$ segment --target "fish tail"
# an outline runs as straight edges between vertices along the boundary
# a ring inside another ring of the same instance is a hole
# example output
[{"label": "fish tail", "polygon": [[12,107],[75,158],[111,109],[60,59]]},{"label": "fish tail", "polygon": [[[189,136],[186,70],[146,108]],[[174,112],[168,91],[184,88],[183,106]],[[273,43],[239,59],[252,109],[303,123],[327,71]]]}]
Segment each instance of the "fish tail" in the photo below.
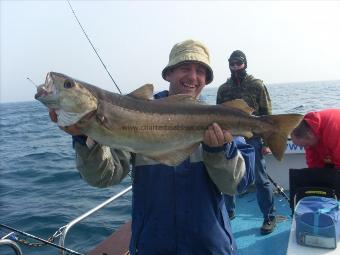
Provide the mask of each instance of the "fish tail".
[{"label": "fish tail", "polygon": [[299,114],[282,114],[278,115],[273,115],[261,116],[265,121],[271,123],[274,129],[269,132],[265,132],[262,136],[264,140],[265,144],[267,144],[275,158],[281,161],[283,157],[286,147],[288,137],[293,129],[299,124],[303,117],[303,115]]}]

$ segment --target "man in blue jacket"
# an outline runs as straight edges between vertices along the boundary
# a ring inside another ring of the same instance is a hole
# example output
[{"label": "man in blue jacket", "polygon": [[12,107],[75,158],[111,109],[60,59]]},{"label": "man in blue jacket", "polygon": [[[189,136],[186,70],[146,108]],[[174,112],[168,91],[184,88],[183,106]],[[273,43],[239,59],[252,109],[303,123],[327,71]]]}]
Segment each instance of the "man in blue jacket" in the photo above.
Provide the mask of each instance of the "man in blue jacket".
[{"label": "man in blue jacket", "polygon": [[[69,127],[65,131],[73,134],[77,166],[83,179],[91,185],[99,187],[106,187],[120,182],[127,174],[132,166],[133,191],[132,208],[132,234],[130,244],[130,254],[147,255],[165,254],[170,255],[199,255],[214,254],[223,255],[236,254],[236,245],[230,228],[230,224],[224,201],[223,194],[234,194],[245,189],[254,172],[254,149],[245,143],[243,138],[239,137],[233,138],[230,132],[221,129],[217,123],[212,123],[205,132],[204,140],[201,146],[185,160],[177,166],[167,166],[138,154],[133,154],[98,144],[89,145],[89,138],[82,136],[76,126]],[[168,91],[164,91],[155,95],[155,99],[177,94],[186,94],[198,98],[203,87],[213,80],[213,72],[211,68],[208,49],[201,42],[190,40],[186,40],[175,45],[170,52],[169,62],[162,72],[162,77],[170,83]],[[55,120],[55,114],[51,112],[51,118]]]}]

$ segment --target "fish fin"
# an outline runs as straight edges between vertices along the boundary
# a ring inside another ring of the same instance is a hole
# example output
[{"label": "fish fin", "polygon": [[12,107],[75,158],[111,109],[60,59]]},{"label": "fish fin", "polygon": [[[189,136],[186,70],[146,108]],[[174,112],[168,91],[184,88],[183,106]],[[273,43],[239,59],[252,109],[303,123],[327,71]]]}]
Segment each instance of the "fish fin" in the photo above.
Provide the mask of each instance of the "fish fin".
[{"label": "fish fin", "polygon": [[171,151],[164,154],[150,155],[145,155],[148,157],[163,164],[171,166],[175,166],[179,164],[185,160],[187,158],[196,150],[199,145],[199,143],[195,143],[195,144],[189,146],[189,147],[182,149],[178,149],[175,151]]},{"label": "fish fin", "polygon": [[111,130],[117,128],[118,123],[116,119],[115,118],[114,105],[111,104],[102,100],[98,100],[98,105],[97,109],[95,113],[95,117],[98,124],[101,125],[107,129]]},{"label": "fish fin", "polygon": [[153,97],[153,93],[154,89],[153,84],[146,84],[137,89],[127,95],[128,96],[139,99],[143,99],[148,100],[152,98]]},{"label": "fish fin", "polygon": [[236,100],[227,101],[221,104],[222,106],[234,108],[242,111],[250,115],[251,114],[254,112],[254,109],[249,106],[243,99],[234,99]]},{"label": "fish fin", "polygon": [[260,118],[268,122],[272,123],[274,127],[272,132],[267,132],[261,135],[265,142],[269,147],[271,151],[275,158],[281,161],[285,152],[287,144],[287,139],[292,130],[299,124],[303,117],[303,115],[299,114],[281,114],[279,115],[273,115],[261,116]]},{"label": "fish fin", "polygon": [[179,94],[175,95],[174,95],[158,99],[158,101],[168,102],[177,103],[199,103],[199,101],[195,98],[189,95]]}]

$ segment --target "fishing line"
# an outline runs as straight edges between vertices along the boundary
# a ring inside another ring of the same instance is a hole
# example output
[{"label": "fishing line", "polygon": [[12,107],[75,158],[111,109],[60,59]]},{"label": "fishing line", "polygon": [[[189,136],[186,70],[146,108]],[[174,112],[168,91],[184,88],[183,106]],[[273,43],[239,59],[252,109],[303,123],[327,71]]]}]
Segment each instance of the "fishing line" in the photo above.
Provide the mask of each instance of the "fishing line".
[{"label": "fishing line", "polygon": [[35,85],[36,88],[38,88],[38,85],[32,81],[29,77],[25,78],[30,81],[33,85]]},{"label": "fishing line", "polygon": [[69,0],[67,0],[67,1],[72,12],[78,23],[86,37],[88,41],[92,47],[97,56],[102,64],[104,68],[108,74],[115,85],[120,94],[122,94],[121,90],[120,89],[116,83],[108,70],[105,65],[98,53],[91,41],[82,25],[81,24],[71,4]]}]

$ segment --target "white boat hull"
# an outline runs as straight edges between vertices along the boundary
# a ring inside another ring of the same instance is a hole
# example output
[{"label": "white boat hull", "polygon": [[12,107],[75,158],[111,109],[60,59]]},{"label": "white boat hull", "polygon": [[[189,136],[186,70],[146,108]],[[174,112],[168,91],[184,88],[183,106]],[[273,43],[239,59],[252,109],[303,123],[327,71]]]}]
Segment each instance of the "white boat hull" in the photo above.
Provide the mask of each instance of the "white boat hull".
[{"label": "white boat hull", "polygon": [[289,169],[292,168],[298,169],[307,167],[305,157],[305,153],[303,148],[292,143],[292,141],[288,139],[287,144],[287,148],[283,160],[279,161],[274,158],[272,154],[265,155],[267,170],[268,175],[279,185],[283,187],[285,190],[289,190]]}]

